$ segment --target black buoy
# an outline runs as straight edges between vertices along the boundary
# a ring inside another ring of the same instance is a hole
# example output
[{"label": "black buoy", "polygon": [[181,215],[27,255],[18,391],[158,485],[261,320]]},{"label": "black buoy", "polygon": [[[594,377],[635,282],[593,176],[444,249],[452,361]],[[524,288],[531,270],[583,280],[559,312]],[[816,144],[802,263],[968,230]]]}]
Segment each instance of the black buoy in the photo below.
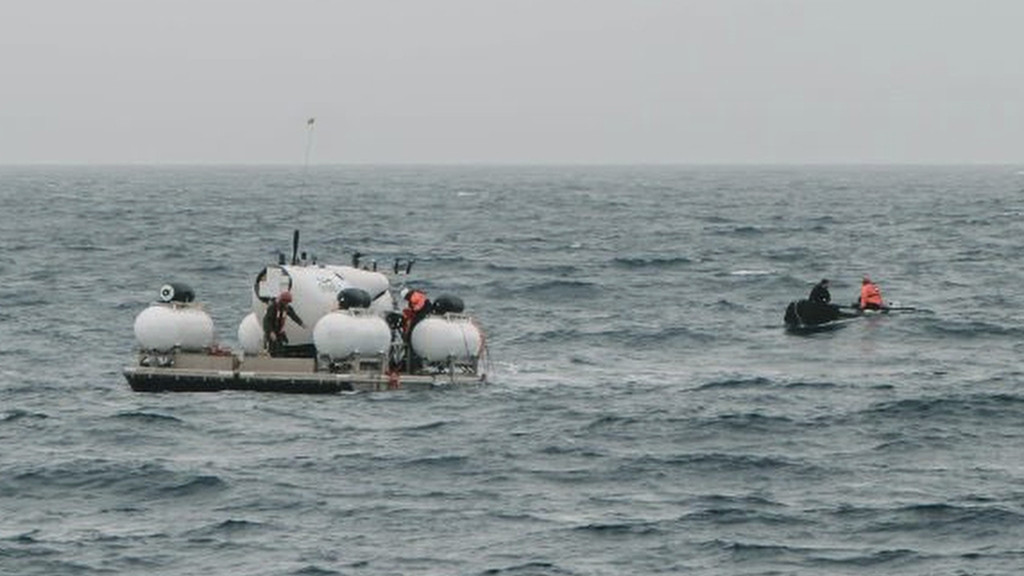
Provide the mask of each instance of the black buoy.
[{"label": "black buoy", "polygon": [[159,294],[161,302],[173,302],[186,303],[193,302],[195,298],[194,290],[188,285],[181,283],[169,283],[164,285],[160,289]]},{"label": "black buoy", "polygon": [[446,295],[441,295],[433,301],[432,314],[441,315],[448,313],[461,313],[464,311],[465,307],[462,299],[456,296]]},{"label": "black buoy", "polygon": [[340,310],[360,308],[363,309],[370,307],[372,301],[368,292],[359,288],[346,288],[339,292],[337,296],[338,305]]}]

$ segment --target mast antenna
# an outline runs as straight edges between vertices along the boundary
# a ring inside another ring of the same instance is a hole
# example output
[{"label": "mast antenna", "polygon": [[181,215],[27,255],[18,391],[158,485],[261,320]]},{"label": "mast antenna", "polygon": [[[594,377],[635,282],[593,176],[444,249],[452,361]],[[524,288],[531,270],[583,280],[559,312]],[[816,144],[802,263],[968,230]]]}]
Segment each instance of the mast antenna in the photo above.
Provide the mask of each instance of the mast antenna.
[{"label": "mast antenna", "polygon": [[304,158],[303,180],[303,184],[305,184],[309,163],[315,125],[315,117],[309,117],[306,123],[307,129],[307,139]]}]

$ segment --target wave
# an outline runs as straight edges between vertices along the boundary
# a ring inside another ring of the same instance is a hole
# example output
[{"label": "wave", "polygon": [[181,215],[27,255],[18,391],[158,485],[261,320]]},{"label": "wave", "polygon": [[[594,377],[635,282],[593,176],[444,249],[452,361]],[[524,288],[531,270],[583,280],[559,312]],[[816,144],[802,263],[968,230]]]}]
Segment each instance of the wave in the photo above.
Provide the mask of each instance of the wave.
[{"label": "wave", "polygon": [[941,418],[959,419],[963,418],[980,419],[990,422],[1001,417],[1016,419],[1024,408],[1024,396],[1010,393],[998,393],[994,394],[977,394],[928,398],[912,398],[874,404],[856,414],[868,418],[882,417],[889,419],[920,419],[933,420]]},{"label": "wave", "polygon": [[717,452],[710,452],[670,456],[659,456],[647,455],[630,460],[621,466],[623,472],[654,471],[661,471],[667,468],[681,467],[699,469],[705,472],[725,472],[731,474],[738,474],[755,472],[776,471],[787,469],[799,470],[804,474],[814,466],[780,456],[768,456],[756,454],[741,454]]},{"label": "wave", "polygon": [[752,433],[772,433],[792,429],[794,421],[787,417],[766,415],[756,412],[725,414],[699,422],[696,427],[707,429],[722,429],[735,432]]},{"label": "wave", "polygon": [[344,574],[345,573],[317,566],[310,565],[304,567],[290,573],[299,576],[328,576]]},{"label": "wave", "polygon": [[507,567],[486,569],[478,573],[484,576],[531,576],[554,575],[569,575],[576,574],[576,572],[561,567],[554,563],[538,561],[524,562],[526,563],[512,565]]},{"label": "wave", "polygon": [[816,255],[810,249],[803,247],[790,247],[767,251],[766,257],[770,260],[780,262],[791,266],[793,262],[802,262],[812,258]]},{"label": "wave", "polygon": [[510,339],[510,342],[518,344],[529,343],[551,343],[562,344],[569,342],[579,345],[588,344],[606,346],[617,349],[644,349],[654,346],[678,346],[682,344],[705,343],[715,341],[716,337],[713,333],[699,331],[683,326],[675,326],[667,328],[650,330],[641,330],[633,328],[612,328],[596,331],[589,331],[572,327],[556,328],[534,332],[524,331]]},{"label": "wave", "polygon": [[135,421],[145,424],[172,423],[180,424],[184,422],[180,419],[170,415],[138,411],[120,412],[111,418],[118,420]]},{"label": "wave", "polygon": [[1013,325],[1009,326],[988,321],[982,320],[952,321],[948,320],[933,320],[924,325],[924,334],[941,338],[954,337],[966,339],[993,337],[1023,339],[1024,335],[1024,327]]},{"label": "wave", "polygon": [[716,334],[700,331],[684,326],[673,326],[673,327],[641,332],[628,331],[620,334],[624,345],[642,348],[654,345],[663,346],[671,346],[683,343],[708,343],[717,339]]},{"label": "wave", "polygon": [[897,532],[904,533],[920,531],[928,532],[941,531],[947,528],[958,530],[970,530],[974,528],[992,530],[1002,526],[1018,529],[1024,522],[1024,513],[997,506],[963,506],[944,503],[931,503],[927,504],[916,504],[878,512],[884,517],[871,524],[871,530],[881,532]]},{"label": "wave", "polygon": [[189,273],[199,275],[198,276],[228,274],[234,272],[234,267],[223,263],[213,262],[206,262],[201,265],[188,268],[185,271]]},{"label": "wave", "polygon": [[[928,557],[918,551],[902,548],[898,549],[887,549],[854,553],[840,552],[833,556],[826,555],[820,551],[810,551],[807,555],[809,564],[814,566],[829,567],[849,566],[855,568],[863,568],[895,563],[902,567],[914,561],[924,560]],[[898,569],[895,573],[901,573]]]},{"label": "wave", "polygon": [[591,446],[582,446],[574,444],[558,444],[556,445],[548,445],[541,448],[538,452],[545,455],[560,456],[572,455],[587,458],[601,457],[607,455],[604,451],[595,449]]},{"label": "wave", "polygon": [[761,495],[747,494],[738,495],[726,494],[708,494],[696,497],[688,503],[690,506],[701,507],[720,507],[733,506],[747,509],[758,508],[764,508],[773,509],[786,506],[780,502]]},{"label": "wave", "polygon": [[435,422],[430,422],[402,427],[400,430],[413,432],[416,431],[431,431],[440,429],[450,424],[450,421],[433,421]]},{"label": "wave", "polygon": [[630,426],[637,424],[642,424],[646,422],[647,418],[629,416],[616,414],[603,414],[590,422],[585,426],[585,430],[592,431],[615,427]]},{"label": "wave", "polygon": [[795,514],[788,514],[780,510],[763,510],[749,507],[742,504],[738,506],[726,506],[710,507],[687,513],[677,521],[688,526],[697,523],[709,524],[719,527],[727,525],[753,525],[774,527],[779,526],[803,526],[816,523],[814,520]]},{"label": "wave", "polygon": [[791,390],[807,389],[816,390],[822,390],[838,388],[837,384],[830,382],[798,381],[784,384],[784,388]]},{"label": "wave", "polygon": [[192,529],[185,532],[185,536],[192,541],[228,536],[233,536],[249,532],[265,530],[268,526],[264,523],[246,520],[228,519],[222,521]]},{"label": "wave", "polygon": [[[760,563],[783,562],[791,567],[794,561],[810,569],[816,569],[825,573],[840,567],[848,567],[854,569],[894,564],[895,573],[902,572],[896,568],[904,568],[914,562],[928,559],[927,555],[915,550],[903,548],[852,551],[840,549],[834,549],[721,539],[717,539],[703,543],[703,547],[728,553],[733,561],[756,564]],[[777,572],[767,572],[773,574]]]},{"label": "wave", "polygon": [[61,249],[71,252],[91,253],[94,252],[108,252],[112,250],[112,248],[90,244],[72,244],[68,245],[62,245]]},{"label": "wave", "polygon": [[49,418],[47,414],[25,411],[27,410],[15,409],[0,412],[0,423],[7,422],[15,422],[24,419],[40,420]]},{"label": "wave", "polygon": [[681,256],[651,257],[637,257],[620,256],[612,259],[611,264],[615,267],[631,270],[636,270],[649,268],[660,269],[670,269],[680,267],[685,267],[695,263],[695,261],[689,258]]},{"label": "wave", "polygon": [[519,291],[523,295],[545,300],[555,300],[575,298],[590,298],[599,295],[600,291],[597,285],[591,282],[576,280],[564,280],[558,279],[522,286]]},{"label": "wave", "polygon": [[[18,544],[33,545],[39,544],[40,540],[36,537],[40,534],[40,530],[36,529],[33,529],[26,532],[22,532],[7,536],[0,537],[0,541]],[[4,556],[3,550],[0,548],[0,557]]]},{"label": "wave", "polygon": [[575,527],[572,530],[578,532],[583,532],[600,536],[618,537],[629,536],[657,536],[665,533],[665,529],[661,528],[658,522],[639,521],[641,522],[591,523]]},{"label": "wave", "polygon": [[738,303],[723,299],[718,299],[708,308],[724,313],[747,312],[750,308],[745,304]]},{"label": "wave", "polygon": [[468,457],[460,455],[434,455],[409,459],[404,462],[404,466],[419,467],[442,468],[460,468],[469,461]]},{"label": "wave", "polygon": [[771,543],[750,542],[722,539],[716,539],[701,543],[701,547],[718,552],[725,552],[729,554],[733,561],[746,562],[763,562],[781,558],[790,558],[804,556],[814,552],[813,548],[791,546]]},{"label": "wave", "polygon": [[[4,295],[5,307],[13,309],[21,309],[33,307],[41,307],[48,306],[55,303],[45,295],[45,291],[29,290],[10,293]],[[50,274],[44,274],[42,278],[32,278],[41,282],[48,282],[56,275]]]},{"label": "wave", "polygon": [[756,388],[762,388],[775,385],[774,381],[766,377],[760,376],[746,378],[742,377],[734,378],[728,378],[712,381],[701,385],[691,390],[696,392],[707,391],[713,391],[726,389],[730,390]]},{"label": "wave", "polygon": [[55,494],[62,495],[70,491],[87,491],[92,494],[105,493],[119,497],[127,494],[139,499],[157,499],[191,497],[220,492],[227,487],[226,482],[216,476],[170,470],[157,464],[148,463],[140,464],[118,463],[102,460],[86,460],[82,461],[57,462],[18,473],[12,472],[0,479],[0,495],[16,494],[20,497],[46,499]]},{"label": "wave", "polygon": [[[503,262],[488,261],[482,267],[484,270],[494,272],[524,274],[552,274],[571,275],[581,273],[583,269],[570,263],[561,263],[546,265],[533,264],[525,265],[508,264]],[[507,280],[492,280],[489,284],[499,285],[507,288]]]},{"label": "wave", "polygon": [[200,475],[187,477],[183,482],[161,487],[157,489],[157,493],[162,496],[181,497],[199,495],[208,493],[219,492],[227,488],[228,484],[218,477],[213,475]]},{"label": "wave", "polygon": [[729,272],[729,275],[734,276],[762,276],[773,275],[779,272],[775,269],[741,269]]},{"label": "wave", "polygon": [[742,238],[750,238],[762,236],[771,231],[758,226],[748,225],[736,225],[732,226],[726,225],[721,225],[717,226],[712,226],[707,229],[707,232],[712,235],[723,236],[734,236]]},{"label": "wave", "polygon": [[1024,522],[1024,512],[996,504],[982,505],[973,505],[942,503],[921,503],[895,507],[844,507],[831,514],[840,522],[849,523],[859,532],[878,534],[890,533],[903,535],[916,534],[926,537],[945,536],[956,534],[972,535],[987,535],[1004,530],[1011,534],[1017,533]]}]

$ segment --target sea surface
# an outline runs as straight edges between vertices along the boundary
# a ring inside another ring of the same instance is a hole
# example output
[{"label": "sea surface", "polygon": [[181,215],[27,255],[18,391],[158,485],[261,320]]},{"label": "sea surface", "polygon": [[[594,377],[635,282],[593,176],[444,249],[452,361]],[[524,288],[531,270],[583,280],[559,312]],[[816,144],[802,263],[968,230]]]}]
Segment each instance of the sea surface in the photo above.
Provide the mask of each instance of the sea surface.
[{"label": "sea surface", "polygon": [[[23,575],[645,575],[1011,575],[1024,573],[1024,175],[1022,167],[367,167],[36,167],[0,167],[0,574]],[[133,321],[169,280],[191,284],[213,317],[220,343],[234,347],[255,274],[289,247],[293,230],[321,261],[347,263],[355,250],[387,267],[397,257],[417,259],[409,284],[462,298],[488,334],[490,384],[468,388],[315,396],[244,393],[133,393],[120,372],[134,360]],[[863,273],[877,280],[886,299],[917,310],[860,320],[837,330],[796,336],[783,330],[784,307],[827,276],[836,302],[853,302]]]}]

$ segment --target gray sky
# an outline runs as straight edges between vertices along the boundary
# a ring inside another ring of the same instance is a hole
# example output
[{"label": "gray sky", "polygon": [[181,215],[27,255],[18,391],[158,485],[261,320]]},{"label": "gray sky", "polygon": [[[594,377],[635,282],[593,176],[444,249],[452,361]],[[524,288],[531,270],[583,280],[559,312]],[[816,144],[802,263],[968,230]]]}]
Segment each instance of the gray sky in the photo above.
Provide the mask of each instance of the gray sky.
[{"label": "gray sky", "polygon": [[303,163],[307,117],[317,117],[311,163],[976,163],[1020,163],[1024,152],[1024,1],[706,0],[702,1],[588,0],[0,0],[0,163]]}]

